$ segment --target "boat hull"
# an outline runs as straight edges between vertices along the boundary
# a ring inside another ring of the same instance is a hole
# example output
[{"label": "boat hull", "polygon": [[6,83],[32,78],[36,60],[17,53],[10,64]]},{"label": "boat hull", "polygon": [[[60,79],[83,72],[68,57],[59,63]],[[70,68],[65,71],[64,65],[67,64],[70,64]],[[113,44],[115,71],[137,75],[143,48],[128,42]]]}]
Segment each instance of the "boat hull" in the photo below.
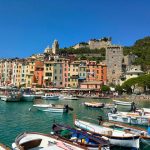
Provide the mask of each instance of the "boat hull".
[{"label": "boat hull", "polygon": [[[90,123],[82,121],[76,120],[74,122],[75,126],[76,126],[84,130],[90,131],[92,133],[97,136],[103,136],[108,138],[110,142],[110,144],[117,145],[115,146],[128,147],[139,148],[139,136],[134,135],[132,136],[116,136],[112,135],[112,133],[111,132],[107,132],[107,134],[104,134],[103,129],[102,127],[100,130],[99,129],[99,127],[97,125],[95,126]],[[99,130],[101,132],[96,132],[96,130]]]},{"label": "boat hull", "polygon": [[112,101],[117,105],[130,106],[131,106],[132,102],[127,102],[115,100]]},{"label": "boat hull", "polygon": [[15,96],[1,96],[1,100],[3,101],[10,102],[15,102],[20,101],[20,97],[18,97],[14,95]]},{"label": "boat hull", "polygon": [[34,107],[41,111],[50,112],[55,112],[62,113],[67,111],[68,110],[64,107],[58,108],[57,106],[56,108],[51,105],[33,105],[33,107]]},{"label": "boat hull", "polygon": [[23,101],[34,101],[35,99],[35,95],[23,95],[21,99]]},{"label": "boat hull", "polygon": [[145,116],[133,117],[129,116],[125,116],[114,114],[108,113],[108,120],[113,121],[125,123],[136,125],[148,125],[149,121],[149,118]]}]

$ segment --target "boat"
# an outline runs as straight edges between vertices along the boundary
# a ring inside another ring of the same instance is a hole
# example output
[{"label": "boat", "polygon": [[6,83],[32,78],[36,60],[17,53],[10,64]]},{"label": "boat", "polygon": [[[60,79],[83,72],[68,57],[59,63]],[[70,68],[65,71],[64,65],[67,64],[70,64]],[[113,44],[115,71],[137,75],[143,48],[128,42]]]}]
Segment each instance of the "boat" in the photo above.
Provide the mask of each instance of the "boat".
[{"label": "boat", "polygon": [[58,105],[54,104],[34,104],[33,107],[34,107],[41,111],[52,112],[59,112],[63,113],[64,112],[68,112],[69,110],[73,110],[73,108],[72,108],[67,105],[60,105],[56,104]]},{"label": "boat", "polygon": [[59,96],[51,94],[46,94],[43,96],[41,96],[42,99],[47,100],[59,100]]},{"label": "boat", "polygon": [[9,102],[13,102],[20,101],[20,100],[22,96],[22,95],[18,88],[9,86],[7,87],[0,87],[0,99],[3,101]]},{"label": "boat", "polygon": [[104,104],[104,108],[107,109],[111,109],[115,107],[117,105],[113,104],[108,103]]},{"label": "boat", "polygon": [[143,108],[139,109],[136,109],[135,112],[138,112],[144,115],[150,115],[150,109],[148,108]]},{"label": "boat", "polygon": [[130,124],[139,125],[148,125],[150,121],[150,115],[144,115],[138,112],[119,112],[113,113],[115,112],[111,112],[109,113],[108,114],[108,120],[113,121],[121,122]]},{"label": "boat", "polygon": [[22,96],[21,100],[24,101],[34,101],[35,99],[35,94],[25,94],[25,92]]},{"label": "boat", "polygon": [[20,101],[21,97],[21,94],[17,92],[18,93],[14,92],[16,93],[12,92],[10,93],[8,93],[4,95],[1,95],[0,97],[2,101],[11,102],[15,102]]},{"label": "boat", "polygon": [[143,142],[148,141],[149,143],[150,139],[150,127],[148,127],[148,131],[143,128],[133,126],[123,123],[111,121],[101,121],[101,125],[106,126],[104,127],[109,127],[113,129],[123,130],[124,131],[130,133],[136,134],[140,136],[140,140]]},{"label": "boat", "polygon": [[0,144],[0,150],[12,150],[10,148],[5,145],[1,143]]},{"label": "boat", "polygon": [[113,100],[114,104],[117,105],[130,106],[131,106],[133,102],[129,102],[116,100]]},{"label": "boat", "polygon": [[92,135],[87,132],[83,132],[82,130],[73,128],[69,126],[57,124],[53,124],[52,128],[54,132],[54,134],[58,136],[60,138],[66,140],[70,142],[76,143],[77,145],[81,145],[87,147],[89,149],[95,150],[99,150],[100,147],[101,149],[102,150],[110,150],[110,145],[109,141],[104,139],[105,138],[99,137],[97,137]]},{"label": "boat", "polygon": [[44,134],[35,132],[26,132],[21,134],[16,138],[14,143],[12,143],[12,149],[15,150],[84,150],[87,148],[80,146],[78,146],[70,142],[68,142],[64,140],[62,140],[57,137],[53,135]]},{"label": "boat", "polygon": [[101,125],[96,124],[85,121],[80,120],[75,118],[74,121],[75,126],[76,126],[82,129],[83,130],[87,131],[91,133],[96,136],[101,137],[101,136],[105,137],[109,139],[110,144],[117,146],[126,147],[134,148],[138,149],[139,147],[139,140],[140,136],[132,133],[128,133],[124,131],[121,131],[109,128],[110,127],[105,127]]},{"label": "boat", "polygon": [[60,94],[59,99],[66,100],[78,100],[80,98],[75,97],[72,95],[61,95]]},{"label": "boat", "polygon": [[88,107],[99,108],[103,108],[104,107],[104,103],[94,102],[84,102],[84,105]]}]

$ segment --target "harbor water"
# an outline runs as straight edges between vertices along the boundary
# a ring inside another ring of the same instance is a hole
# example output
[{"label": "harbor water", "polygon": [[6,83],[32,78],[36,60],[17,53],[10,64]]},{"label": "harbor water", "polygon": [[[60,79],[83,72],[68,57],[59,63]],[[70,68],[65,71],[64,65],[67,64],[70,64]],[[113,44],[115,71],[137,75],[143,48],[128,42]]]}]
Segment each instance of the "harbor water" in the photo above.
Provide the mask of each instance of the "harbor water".
[{"label": "harbor water", "polygon": [[[47,101],[39,100],[35,100],[34,103],[44,103],[63,104],[67,104],[75,110],[71,111],[67,112],[69,113],[58,113],[46,112],[38,111],[34,108],[31,106],[33,106],[33,102],[8,102],[0,101],[0,143],[6,144],[7,145],[11,147],[11,145],[15,140],[15,139],[20,133],[28,131],[45,133],[49,134],[51,131],[51,129],[53,122],[61,123],[73,126],[73,118],[75,114],[81,119],[90,119],[92,123],[94,121],[89,118],[91,118],[97,121],[97,117],[101,115],[105,118],[107,118],[107,113],[109,110],[97,108],[87,108],[82,104],[86,101],[95,101],[108,103],[112,101],[108,99],[94,99],[96,100],[88,99],[82,99],[78,100],[57,100],[53,101],[51,100]],[[140,103],[139,107],[148,107],[150,106],[150,102],[144,102]],[[142,150],[146,150],[150,149],[149,143],[146,145],[141,145],[140,149]],[[118,148],[112,148],[115,149],[124,149],[120,147]],[[127,109],[125,108],[118,108],[121,109]],[[146,128],[148,127],[143,127]]]}]

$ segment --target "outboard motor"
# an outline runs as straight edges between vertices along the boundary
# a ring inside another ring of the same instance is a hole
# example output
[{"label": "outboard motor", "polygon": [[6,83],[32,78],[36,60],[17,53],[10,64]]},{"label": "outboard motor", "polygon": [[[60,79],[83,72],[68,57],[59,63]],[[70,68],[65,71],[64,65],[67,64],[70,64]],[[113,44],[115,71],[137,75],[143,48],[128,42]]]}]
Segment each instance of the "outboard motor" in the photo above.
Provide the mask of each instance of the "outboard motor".
[{"label": "outboard motor", "polygon": [[64,105],[66,110],[67,113],[69,109],[68,105]]},{"label": "outboard motor", "polygon": [[101,125],[102,120],[103,122],[103,117],[102,116],[98,116],[98,118],[97,118],[99,122],[99,125]]}]

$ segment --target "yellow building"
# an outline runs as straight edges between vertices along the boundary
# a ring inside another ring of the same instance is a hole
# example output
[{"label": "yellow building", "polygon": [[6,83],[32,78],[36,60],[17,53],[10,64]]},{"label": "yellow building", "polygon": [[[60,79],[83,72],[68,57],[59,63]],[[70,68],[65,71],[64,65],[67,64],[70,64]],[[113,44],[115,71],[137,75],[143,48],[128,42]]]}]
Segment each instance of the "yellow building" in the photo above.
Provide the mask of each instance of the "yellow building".
[{"label": "yellow building", "polygon": [[35,67],[35,60],[33,59],[28,59],[26,65],[25,69],[26,77],[26,87],[32,87],[35,85],[32,85],[34,73]]},{"label": "yellow building", "polygon": [[78,83],[79,73],[79,67],[80,61],[74,61],[69,64],[68,73],[68,86],[71,87],[78,87]]}]

